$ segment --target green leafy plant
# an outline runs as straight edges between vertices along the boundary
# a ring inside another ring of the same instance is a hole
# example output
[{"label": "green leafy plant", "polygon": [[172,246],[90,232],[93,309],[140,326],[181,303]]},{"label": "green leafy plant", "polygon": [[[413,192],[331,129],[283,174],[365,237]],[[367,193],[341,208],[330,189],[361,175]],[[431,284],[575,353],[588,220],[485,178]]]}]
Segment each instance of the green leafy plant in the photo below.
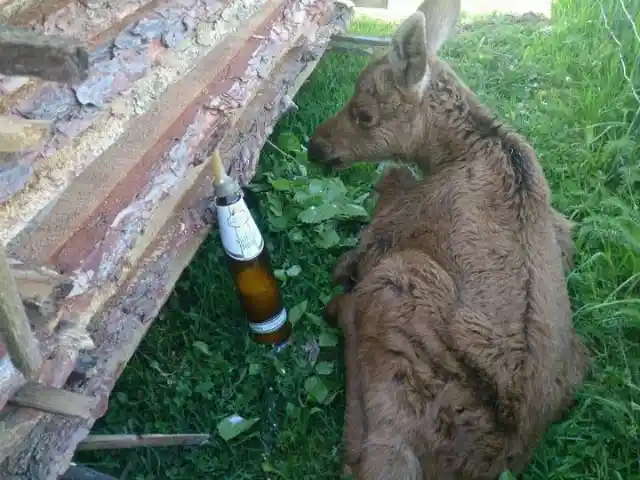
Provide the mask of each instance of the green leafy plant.
[{"label": "green leafy plant", "polygon": [[[271,231],[286,233],[292,241],[299,243],[308,242],[318,248],[327,250],[339,247],[349,247],[356,244],[357,238],[353,227],[368,222],[370,205],[366,204],[371,195],[362,185],[348,186],[338,177],[313,176],[311,167],[308,162],[306,150],[297,136],[290,132],[284,132],[278,136],[277,144],[273,145],[280,157],[278,161],[272,162],[274,167],[252,184],[251,188],[262,195],[264,199],[266,220]],[[281,280],[293,276],[290,271],[281,270],[276,272]]]}]

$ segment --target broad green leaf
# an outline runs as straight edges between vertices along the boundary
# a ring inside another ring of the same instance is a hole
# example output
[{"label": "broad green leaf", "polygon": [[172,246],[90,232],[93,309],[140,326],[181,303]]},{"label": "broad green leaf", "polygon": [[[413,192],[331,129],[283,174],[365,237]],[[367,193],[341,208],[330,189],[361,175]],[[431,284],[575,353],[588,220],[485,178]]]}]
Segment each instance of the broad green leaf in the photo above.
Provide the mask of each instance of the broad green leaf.
[{"label": "broad green leaf", "polygon": [[295,202],[301,205],[304,205],[310,199],[314,197],[306,191],[302,189],[299,189],[295,191],[293,199]]},{"label": "broad green leaf", "polygon": [[264,461],[261,466],[264,473],[275,473],[280,475],[282,473],[277,469],[272,465],[272,464],[267,461]]},{"label": "broad green leaf", "polygon": [[315,368],[316,372],[320,375],[328,375],[332,373],[334,368],[334,362],[322,361],[317,364]]},{"label": "broad green leaf", "polygon": [[283,208],[282,201],[277,196],[272,194],[267,194],[267,203],[270,212],[274,215],[279,217],[283,215]]},{"label": "broad green leaf", "polygon": [[325,183],[320,180],[316,179],[312,179],[310,183],[308,188],[309,192],[311,195],[316,196],[323,195],[325,191]]},{"label": "broad green leaf", "polygon": [[509,471],[507,471],[509,470],[505,471],[500,475],[499,480],[517,480],[516,476]]},{"label": "broad green leaf", "polygon": [[193,343],[193,347],[198,350],[202,353],[207,356],[211,356],[211,353],[207,344],[201,341],[196,341]]},{"label": "broad green leaf", "polygon": [[268,212],[267,215],[269,224],[273,232],[281,232],[287,230],[288,222],[287,218],[284,216],[277,216],[270,212]]},{"label": "broad green leaf", "polygon": [[287,276],[292,277],[294,277],[300,274],[302,270],[300,266],[298,265],[294,265],[290,267],[289,267],[286,272]]},{"label": "broad green leaf", "polygon": [[364,207],[360,205],[354,204],[346,204],[341,206],[341,211],[342,215],[349,217],[361,217],[366,218],[368,217],[368,213]]},{"label": "broad green leaf", "polygon": [[295,242],[299,242],[303,241],[304,237],[302,231],[296,228],[292,228],[294,229],[289,230],[288,235],[291,240]]},{"label": "broad green leaf", "polygon": [[290,190],[291,186],[291,184],[289,180],[283,178],[279,178],[270,182],[270,183],[274,190],[282,191],[286,191]]},{"label": "broad green leaf", "polygon": [[332,227],[327,227],[321,231],[319,237],[316,241],[316,245],[321,248],[327,249],[336,246],[340,242],[340,238],[336,230]]},{"label": "broad green leaf", "polygon": [[329,393],[328,389],[319,377],[313,376],[306,379],[304,387],[309,396],[313,399],[319,403],[323,403],[326,399]]},{"label": "broad green leaf", "polygon": [[297,304],[290,309],[288,313],[288,318],[291,324],[294,326],[306,311],[308,304],[308,300],[304,300]]},{"label": "broad green leaf", "polygon": [[307,151],[301,151],[301,152],[296,153],[295,158],[298,163],[298,168],[300,172],[300,175],[306,177],[308,173],[307,170],[306,166],[303,164],[308,162],[308,155]]},{"label": "broad green leaf", "polygon": [[325,204],[318,206],[312,206],[301,212],[298,216],[299,220],[305,223],[320,223],[336,216],[341,210],[334,204]]},{"label": "broad green leaf", "polygon": [[325,200],[328,202],[336,201],[343,198],[347,194],[347,189],[343,182],[338,178],[333,178],[326,181],[325,186]]},{"label": "broad green leaf", "polygon": [[287,153],[297,153],[302,151],[301,143],[299,139],[293,134],[289,132],[284,132],[279,136],[277,141],[278,147]]},{"label": "broad green leaf", "polygon": [[283,281],[287,279],[287,277],[286,273],[284,269],[275,269],[274,272],[274,274],[278,280]]},{"label": "broad green leaf", "polygon": [[337,335],[330,331],[325,331],[320,334],[319,338],[318,343],[320,347],[332,347],[337,345],[338,339]]},{"label": "broad green leaf", "polygon": [[248,373],[250,374],[248,375],[255,375],[259,374],[262,370],[262,368],[260,364],[250,364]]},{"label": "broad green leaf", "polygon": [[319,326],[321,326],[325,324],[323,318],[315,314],[309,312],[305,312],[306,317],[307,317],[315,324]]},{"label": "broad green leaf", "polygon": [[237,414],[233,414],[219,422],[217,429],[220,436],[226,441],[228,441],[236,437],[251,428],[258,420],[257,418],[247,420]]}]

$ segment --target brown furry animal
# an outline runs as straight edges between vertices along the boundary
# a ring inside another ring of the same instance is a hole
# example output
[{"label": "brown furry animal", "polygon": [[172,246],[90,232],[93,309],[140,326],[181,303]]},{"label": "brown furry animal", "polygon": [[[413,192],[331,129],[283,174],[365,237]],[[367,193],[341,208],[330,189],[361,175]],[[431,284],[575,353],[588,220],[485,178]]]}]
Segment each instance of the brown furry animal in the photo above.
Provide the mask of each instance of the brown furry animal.
[{"label": "brown furry animal", "polygon": [[365,67],[357,82],[355,94],[341,111],[318,127],[309,145],[310,158],[341,169],[359,160],[375,161],[391,157],[416,163],[425,173],[425,178],[417,182],[406,168],[392,169],[378,184],[379,199],[373,219],[361,235],[359,246],[342,257],[334,272],[334,282],[352,279],[356,285],[350,293],[336,297],[326,306],[326,316],[336,318],[345,335],[345,360],[347,368],[346,464],[359,480],[494,480],[503,470],[521,471],[547,428],[572,405],[574,390],[582,384],[588,365],[586,352],[573,327],[561,256],[571,259],[571,224],[551,207],[549,188],[533,151],[525,140],[498,121],[435,54],[458,20],[459,1],[429,0],[396,30],[390,53]]}]

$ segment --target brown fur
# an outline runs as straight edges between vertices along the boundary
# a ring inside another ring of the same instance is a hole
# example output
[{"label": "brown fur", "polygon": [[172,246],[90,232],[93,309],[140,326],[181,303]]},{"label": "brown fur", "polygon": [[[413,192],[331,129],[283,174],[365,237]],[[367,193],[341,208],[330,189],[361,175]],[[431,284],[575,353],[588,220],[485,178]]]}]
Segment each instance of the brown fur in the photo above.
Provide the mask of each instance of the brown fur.
[{"label": "brown fur", "polygon": [[584,348],[573,327],[562,262],[563,254],[571,267],[571,223],[551,208],[549,188],[533,151],[524,139],[500,123],[435,55],[459,15],[459,3],[439,0],[429,2],[397,29],[391,53],[367,66],[358,79],[354,96],[343,109],[317,129],[308,147],[311,157],[341,169],[358,160],[372,161],[390,158],[417,163],[426,175],[418,182],[405,167],[391,170],[375,187],[380,196],[371,223],[362,233],[359,246],[342,257],[333,274],[336,282],[352,279],[356,285],[350,293],[336,297],[326,306],[326,318],[335,317],[344,333],[347,374],[346,463],[358,479],[487,480],[496,478],[504,469],[519,471],[526,466],[542,434],[572,405],[574,389],[581,385],[589,363]]}]

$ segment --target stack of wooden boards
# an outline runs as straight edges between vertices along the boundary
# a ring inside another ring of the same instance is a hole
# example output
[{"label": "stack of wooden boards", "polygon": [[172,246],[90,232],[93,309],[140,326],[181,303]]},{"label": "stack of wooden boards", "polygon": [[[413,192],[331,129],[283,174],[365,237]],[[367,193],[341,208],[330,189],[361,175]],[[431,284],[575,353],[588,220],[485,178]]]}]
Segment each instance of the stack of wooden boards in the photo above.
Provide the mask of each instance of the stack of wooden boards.
[{"label": "stack of wooden boards", "polygon": [[[217,145],[232,175],[244,185],[253,177],[261,148],[278,119],[292,104],[292,97],[323,55],[332,35],[345,30],[354,12],[349,3],[319,0],[0,0],[0,23],[9,26],[26,27],[46,35],[63,35],[85,42],[89,50],[89,77],[71,84],[17,76],[0,76],[0,114],[23,119],[49,121],[51,129],[34,148],[0,153],[0,235],[12,270],[33,269],[52,279],[54,302],[39,305],[33,282],[16,282],[26,307],[35,307],[30,318],[43,362],[36,379],[28,381],[18,370],[0,345],[0,479],[55,479],[67,469],[76,446],[88,433],[95,420],[104,414],[113,385],[183,271],[209,230],[208,199],[212,192],[208,156]],[[58,402],[50,386],[61,390]]]}]

